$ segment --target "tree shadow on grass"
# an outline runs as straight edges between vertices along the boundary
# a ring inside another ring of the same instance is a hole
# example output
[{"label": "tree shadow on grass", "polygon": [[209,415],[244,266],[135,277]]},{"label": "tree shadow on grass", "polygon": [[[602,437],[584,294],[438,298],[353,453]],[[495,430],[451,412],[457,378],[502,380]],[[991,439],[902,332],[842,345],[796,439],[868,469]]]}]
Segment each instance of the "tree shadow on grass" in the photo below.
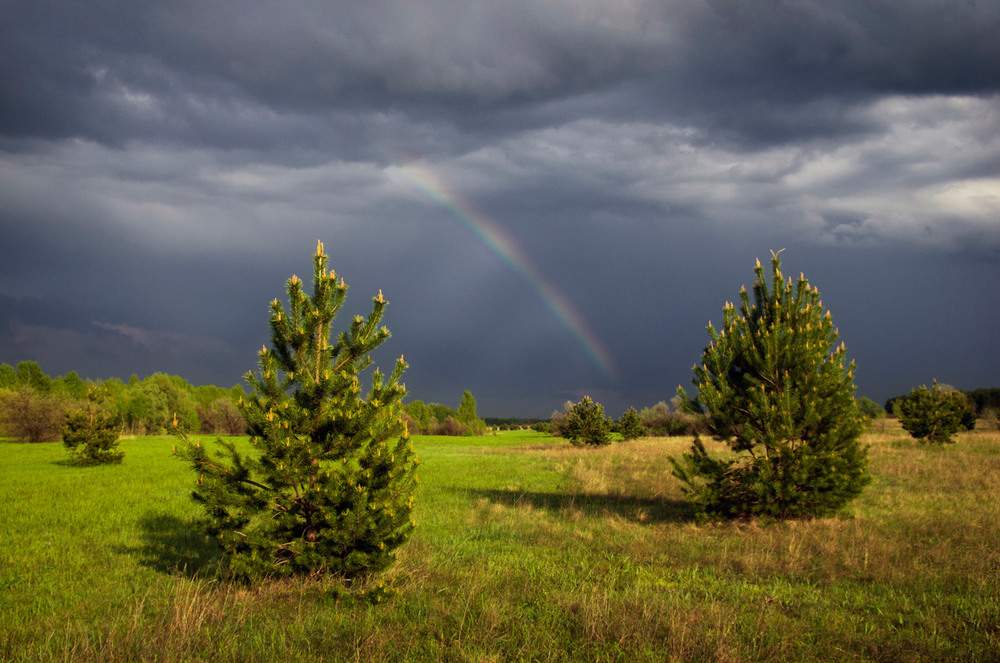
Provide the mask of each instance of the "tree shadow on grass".
[{"label": "tree shadow on grass", "polygon": [[601,494],[544,492],[496,489],[469,489],[460,491],[474,498],[485,499],[493,503],[511,507],[528,506],[560,513],[578,512],[591,517],[612,516],[639,523],[691,522],[696,520],[695,510],[685,500],[647,498]]},{"label": "tree shadow on grass", "polygon": [[214,574],[221,559],[221,552],[213,538],[205,533],[196,519],[183,519],[172,515],[159,513],[148,513],[139,522],[141,542],[138,546],[130,547],[129,552],[137,556],[140,564],[167,574],[179,574],[189,577]]}]

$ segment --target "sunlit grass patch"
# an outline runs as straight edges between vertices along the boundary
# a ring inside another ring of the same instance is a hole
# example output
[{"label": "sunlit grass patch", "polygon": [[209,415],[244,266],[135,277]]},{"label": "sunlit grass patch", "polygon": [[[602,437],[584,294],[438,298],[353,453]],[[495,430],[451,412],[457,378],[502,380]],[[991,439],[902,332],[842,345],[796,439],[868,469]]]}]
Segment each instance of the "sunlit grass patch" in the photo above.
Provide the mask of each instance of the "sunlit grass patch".
[{"label": "sunlit grass patch", "polygon": [[382,581],[396,594],[376,605],[337,591],[336,584],[301,578],[251,589],[214,580],[215,546],[195,527],[199,509],[189,498],[193,480],[186,465],[170,455],[171,438],[124,440],[124,465],[87,468],[64,466],[61,445],[2,445],[0,469],[7,495],[0,513],[0,661],[216,660],[410,660],[865,661],[869,660],[1000,661],[1000,517],[1000,435],[972,431],[945,449],[911,443],[901,434],[870,434],[872,485],[842,513],[835,517],[774,523],[747,521],[704,525],[693,520],[666,459],[687,449],[691,438],[651,438],[580,450],[563,441],[530,433],[466,438],[416,437],[420,478],[416,499],[418,528]]}]

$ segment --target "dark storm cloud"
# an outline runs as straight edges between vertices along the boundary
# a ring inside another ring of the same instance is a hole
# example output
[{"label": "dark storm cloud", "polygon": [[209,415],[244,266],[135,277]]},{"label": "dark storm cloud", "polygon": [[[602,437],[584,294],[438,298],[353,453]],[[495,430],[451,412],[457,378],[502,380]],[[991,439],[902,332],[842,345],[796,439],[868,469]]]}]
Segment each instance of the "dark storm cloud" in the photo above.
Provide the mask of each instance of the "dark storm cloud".
[{"label": "dark storm cloud", "polygon": [[351,4],[300,2],[246,6],[225,2],[177,3],[12,3],[3,20],[5,134],[41,136],[81,135],[116,144],[135,137],[207,142],[224,146],[308,143],[346,131],[367,140],[398,112],[417,125],[448,119],[470,133],[546,124],[580,113],[576,103],[591,104],[590,112],[611,118],[670,119],[728,134],[765,140],[864,128],[842,114],[846,105],[880,94],[990,94],[1000,85],[1000,12],[995,3],[895,2],[871,3],[536,3],[467,3],[430,1]]},{"label": "dark storm cloud", "polygon": [[[454,404],[470,388],[486,414],[547,414],[568,398],[598,393],[612,412],[669,399],[705,343],[704,325],[751,279],[753,260],[783,246],[788,273],[803,271],[822,292],[859,362],[858,389],[879,400],[936,377],[960,387],[996,386],[1000,355],[988,340],[1000,325],[994,306],[1000,260],[1000,7],[996,2],[663,2],[399,0],[360,3],[96,2],[15,1],[0,11],[0,225],[6,257],[0,264],[0,361],[39,360],[48,372],[97,376],[164,371],[226,386],[240,379],[267,335],[267,305],[293,272],[308,278],[310,254],[318,237],[351,287],[347,314],[363,313],[379,288],[390,301],[386,322],[394,334],[381,365],[404,353],[412,367],[406,378],[412,397]],[[596,343],[606,347],[620,376],[610,380],[592,356]],[[562,318],[546,288],[562,297],[579,319]]]}]

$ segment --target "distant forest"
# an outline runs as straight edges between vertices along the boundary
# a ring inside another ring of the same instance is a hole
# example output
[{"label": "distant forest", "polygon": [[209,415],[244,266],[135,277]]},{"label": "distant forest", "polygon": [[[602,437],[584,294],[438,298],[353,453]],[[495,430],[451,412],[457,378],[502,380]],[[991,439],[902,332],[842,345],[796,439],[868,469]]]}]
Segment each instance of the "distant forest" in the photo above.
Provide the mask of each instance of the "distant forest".
[{"label": "distant forest", "polygon": [[[223,435],[243,435],[247,428],[237,403],[247,395],[241,384],[226,388],[209,385],[195,386],[179,376],[156,373],[141,379],[134,373],[127,382],[117,377],[99,380],[83,379],[74,371],[55,378],[48,376],[36,361],[23,361],[14,366],[0,363],[0,433],[36,442],[58,440],[64,413],[81,407],[89,401],[114,414],[120,419],[124,435],[154,435],[173,431],[174,421],[181,432]],[[475,398],[466,390],[456,410],[438,403],[411,402],[404,405],[403,412],[411,433],[447,435],[479,435],[487,430],[487,424],[477,416]]]},{"label": "distant forest", "polygon": [[229,389],[210,385],[195,387],[181,377],[158,373],[141,379],[133,374],[127,382],[116,377],[100,380],[83,379],[74,371],[52,379],[33,361],[21,361],[15,367],[0,363],[0,421],[10,424],[12,418],[31,417],[56,421],[55,432],[44,436],[57,439],[63,413],[89,401],[116,413],[121,419],[123,433],[127,435],[162,434],[171,428],[175,419],[180,431],[229,435],[244,433],[245,426],[236,404],[245,394],[243,387],[237,384]]},{"label": "distant forest", "polygon": [[[243,435],[245,425],[236,403],[246,395],[241,384],[226,388],[209,385],[195,386],[179,376],[158,373],[142,378],[132,375],[127,382],[116,377],[99,380],[83,379],[74,371],[60,377],[50,378],[35,361],[23,361],[14,366],[0,363],[0,424],[7,428],[15,418],[49,419],[56,439],[63,412],[89,400],[117,413],[121,419],[123,433],[127,435],[162,434],[171,429],[175,416],[180,429],[185,432],[230,435]],[[475,399],[466,391],[457,410],[438,403],[409,402],[403,409],[412,433],[464,435],[482,434],[487,428],[515,428],[532,426],[549,420],[533,418],[478,418]],[[1000,411],[1000,388],[981,388],[961,392],[967,396],[977,418]],[[655,406],[664,411],[643,410],[644,419],[655,419],[654,415],[668,413],[666,403]],[[889,398],[885,404],[886,413],[892,413],[896,402],[909,394]]]}]

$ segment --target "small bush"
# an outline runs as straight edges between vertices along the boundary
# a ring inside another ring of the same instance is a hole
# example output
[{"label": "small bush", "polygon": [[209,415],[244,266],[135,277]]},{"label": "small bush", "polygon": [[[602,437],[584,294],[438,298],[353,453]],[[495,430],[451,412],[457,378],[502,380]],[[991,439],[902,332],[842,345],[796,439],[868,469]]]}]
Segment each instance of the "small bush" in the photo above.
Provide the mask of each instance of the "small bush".
[{"label": "small bush", "polygon": [[550,417],[549,424],[549,428],[552,435],[558,437],[566,437],[565,432],[565,420],[574,405],[571,401],[567,400],[564,404],[562,409],[553,411]]},{"label": "small bush", "polygon": [[436,430],[434,434],[438,435],[453,436],[463,436],[466,432],[466,426],[449,415],[444,421]]},{"label": "small bush", "polygon": [[0,400],[0,423],[5,435],[27,443],[51,442],[59,440],[65,405],[63,400],[55,396],[41,392],[29,387],[22,387],[14,391],[3,394]]},{"label": "small bush", "polygon": [[234,436],[245,435],[247,428],[246,422],[232,398],[219,398],[211,404],[216,417],[216,433],[225,435]]},{"label": "small bush", "polygon": [[642,424],[650,435],[667,437],[688,435],[696,432],[694,424],[698,418],[688,413],[677,411],[676,407],[672,408],[663,400],[651,407],[644,408],[639,414]]}]

